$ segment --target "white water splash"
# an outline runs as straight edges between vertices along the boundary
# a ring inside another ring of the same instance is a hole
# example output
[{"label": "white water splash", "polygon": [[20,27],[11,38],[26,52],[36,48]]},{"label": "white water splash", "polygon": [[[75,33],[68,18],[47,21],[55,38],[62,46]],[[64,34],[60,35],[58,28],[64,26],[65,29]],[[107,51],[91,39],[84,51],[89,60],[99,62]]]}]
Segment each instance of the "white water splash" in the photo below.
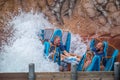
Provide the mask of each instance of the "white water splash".
[{"label": "white water splash", "polygon": [[46,60],[43,56],[43,48],[44,48],[37,35],[37,34],[41,28],[42,29],[48,27],[53,27],[45,18],[45,16],[41,13],[37,14],[33,14],[32,12],[28,13],[22,13],[18,16],[14,17],[10,23],[8,24],[13,25],[13,29],[15,30],[14,36],[10,40],[9,42],[13,44],[9,46],[4,46],[4,51],[6,52],[2,52],[0,55],[0,59],[3,59],[1,60],[0,61],[0,72],[27,72],[28,70],[28,64],[31,63],[35,63],[35,70],[38,72],[53,72],[58,71],[58,67],[57,64]]},{"label": "white water splash", "polygon": [[87,48],[86,44],[82,42],[82,40],[78,34],[72,34],[71,37],[71,43],[70,52],[72,53],[79,54],[77,55],[83,56],[83,54],[85,54]]},{"label": "white water splash", "polygon": [[[20,15],[13,17],[12,21],[9,22],[9,24],[13,26],[13,30],[15,30],[14,34],[13,34],[14,36],[9,39],[9,43],[12,45],[4,45],[3,47],[4,51],[0,53],[0,72],[28,72],[28,64],[30,63],[34,63],[35,65],[35,71],[38,72],[57,72],[59,67],[58,67],[57,63],[51,62],[45,59],[44,60],[43,53],[44,47],[40,41],[38,37],[38,33],[40,29],[42,29],[50,27],[54,28],[56,28],[51,25],[42,13],[37,14],[33,14],[32,12],[27,13],[21,12]],[[77,35],[72,34],[71,51],[72,52],[76,53],[82,56],[86,49],[84,48],[86,48],[85,44],[81,42],[81,38]],[[6,28],[7,30],[7,27]]]}]

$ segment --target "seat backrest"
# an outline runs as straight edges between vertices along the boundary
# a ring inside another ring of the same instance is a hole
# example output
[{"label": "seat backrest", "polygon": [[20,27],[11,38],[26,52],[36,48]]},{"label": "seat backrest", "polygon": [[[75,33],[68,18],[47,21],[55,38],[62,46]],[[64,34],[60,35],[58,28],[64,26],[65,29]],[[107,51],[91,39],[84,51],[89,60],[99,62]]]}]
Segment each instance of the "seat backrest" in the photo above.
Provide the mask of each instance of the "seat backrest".
[{"label": "seat backrest", "polygon": [[[108,44],[106,41],[103,41],[104,48],[103,52],[104,50],[104,55],[107,56],[107,52]],[[101,41],[97,39],[96,39],[95,40],[95,45]]]},{"label": "seat backrest", "polygon": [[67,37],[69,32],[67,31],[63,31],[62,36],[62,41],[63,45],[66,45]]},{"label": "seat backrest", "polygon": [[82,70],[84,63],[86,56],[86,52],[82,57],[77,66],[77,71],[82,71]]},{"label": "seat backrest", "polygon": [[[100,57],[95,55],[92,60],[91,64],[84,70],[86,71],[99,71],[100,69]],[[78,65],[77,69],[78,71],[82,71],[82,67],[83,68],[86,57],[86,54],[84,54],[81,59]]]},{"label": "seat backrest", "polygon": [[96,39],[95,40],[95,45],[100,42],[100,40]]},{"label": "seat backrest", "polygon": [[63,31],[62,38],[62,42],[65,47],[67,52],[69,52],[70,48],[71,38],[71,33],[68,31]]},{"label": "seat backrest", "polygon": [[56,29],[53,34],[52,39],[51,37],[50,41],[54,41],[54,37],[57,36],[59,36],[61,39],[62,41],[62,31],[60,29]]},{"label": "seat backrest", "polygon": [[[43,33],[44,33],[44,40],[47,39],[51,41],[52,43],[54,41],[54,37],[57,36],[59,36],[61,39],[61,41],[65,47],[66,51],[69,51],[71,38],[71,35],[68,31],[66,32],[63,31],[63,34],[62,31],[63,30],[57,29],[53,31],[53,29],[45,29]],[[47,41],[46,40],[44,44],[45,46],[44,53],[47,57],[49,54],[50,43]],[[58,53],[61,53],[60,49],[58,47],[58,51],[57,49],[56,47],[56,52],[54,56],[54,61],[56,62],[57,61],[59,65],[60,63],[60,59],[59,61],[60,57],[58,57]],[[58,58],[58,59],[57,60],[57,58]]]},{"label": "seat backrest", "polygon": [[103,49],[105,57],[107,56],[107,52],[108,46],[108,42],[104,41],[103,40],[104,49]]},{"label": "seat backrest", "polygon": [[104,70],[107,71],[112,71],[114,66],[114,62],[116,61],[116,58],[119,53],[120,52],[116,49],[115,49],[112,54],[111,58],[107,60],[107,62]]},{"label": "seat backrest", "polygon": [[[103,49],[105,57],[107,56],[108,43],[105,41],[103,41],[104,49]],[[90,43],[90,47],[96,46],[95,45],[99,42],[101,41],[97,39],[96,39],[92,39]]]},{"label": "seat backrest", "polygon": [[85,71],[100,71],[100,57],[96,55],[95,55],[92,60],[91,64],[89,65]]},{"label": "seat backrest", "polygon": [[38,35],[41,41],[44,41],[42,42],[50,40],[53,34],[54,30],[55,29],[43,29],[39,31],[41,32],[39,33],[38,34]]},{"label": "seat backrest", "polygon": [[44,32],[44,37],[43,35],[44,38],[42,39],[46,40],[50,40],[53,34],[54,30],[55,29],[45,29]]},{"label": "seat backrest", "polygon": [[114,52],[115,48],[109,45],[107,51],[107,56],[112,57],[112,56]]}]

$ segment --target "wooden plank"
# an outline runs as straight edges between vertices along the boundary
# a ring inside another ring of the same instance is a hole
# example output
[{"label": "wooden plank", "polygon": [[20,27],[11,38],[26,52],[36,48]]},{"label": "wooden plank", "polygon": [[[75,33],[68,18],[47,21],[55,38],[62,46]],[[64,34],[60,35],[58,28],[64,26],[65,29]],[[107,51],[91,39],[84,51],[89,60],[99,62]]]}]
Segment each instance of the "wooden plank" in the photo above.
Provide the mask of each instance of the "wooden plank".
[{"label": "wooden plank", "polygon": [[[98,71],[94,72],[78,72],[78,80],[114,80],[114,72],[113,71],[109,72],[101,71],[98,72]],[[36,79],[37,80],[71,80],[71,72],[42,72],[38,73],[35,73]],[[0,73],[0,80],[28,80],[28,73]]]},{"label": "wooden plank", "polygon": [[57,72],[51,73],[53,72],[46,72],[48,73],[44,72],[46,73],[36,73],[36,80],[70,80],[70,72]]},{"label": "wooden plank", "polygon": [[26,73],[0,73],[0,80],[28,80],[28,74]]},{"label": "wooden plank", "polygon": [[[95,71],[97,72],[78,72],[78,80],[90,80],[88,79],[95,80],[101,80],[99,79],[106,80],[114,80],[114,75],[112,70],[112,72],[108,72],[100,71],[102,72]],[[52,73],[36,73],[36,80],[70,80],[71,78],[71,72],[56,72]]]},{"label": "wooden plank", "polygon": [[26,78],[0,78],[0,80],[29,80]]},{"label": "wooden plank", "polygon": [[114,76],[113,71],[111,72],[99,71],[101,72],[95,71],[97,72],[78,72],[78,80],[90,80],[88,79],[95,80],[102,80],[100,79],[105,80],[114,80]]}]

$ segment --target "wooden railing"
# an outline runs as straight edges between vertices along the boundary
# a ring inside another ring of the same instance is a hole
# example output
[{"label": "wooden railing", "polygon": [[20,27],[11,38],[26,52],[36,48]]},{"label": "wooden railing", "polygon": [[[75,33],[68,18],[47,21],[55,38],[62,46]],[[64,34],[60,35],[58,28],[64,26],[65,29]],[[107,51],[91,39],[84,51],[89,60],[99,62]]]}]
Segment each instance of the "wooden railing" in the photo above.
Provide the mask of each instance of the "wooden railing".
[{"label": "wooden railing", "polygon": [[28,80],[28,73],[0,73],[0,80]]},{"label": "wooden railing", "polygon": [[71,72],[39,72],[35,73],[34,64],[30,64],[29,67],[29,72],[27,73],[0,73],[0,80],[120,80],[120,63],[118,62],[116,62],[114,66],[115,70],[114,68],[114,71],[104,72],[106,71],[101,71],[85,72],[77,72],[75,65],[72,65],[72,67]]},{"label": "wooden railing", "polygon": [[36,80],[114,80],[114,72],[78,72],[77,75],[77,79],[72,79],[71,74],[71,72],[56,72],[54,73],[36,73]]},{"label": "wooden railing", "polygon": [[[101,72],[78,72],[77,75],[77,80],[114,80],[114,72],[113,71],[109,72],[99,71]],[[35,80],[71,80],[72,79],[71,76],[71,72],[42,72],[40,73],[35,73]],[[28,73],[0,73],[0,80],[29,80],[28,75]]]},{"label": "wooden railing", "polygon": [[[95,71],[97,72],[78,72],[77,75],[78,73],[77,80],[114,80],[114,72],[113,71],[111,72],[106,72],[102,71],[101,73],[101,71],[99,72]],[[72,79],[71,76],[71,72],[42,72],[40,73],[35,73],[35,80],[71,80]],[[28,75],[28,73],[0,73],[0,80],[29,80]]]}]

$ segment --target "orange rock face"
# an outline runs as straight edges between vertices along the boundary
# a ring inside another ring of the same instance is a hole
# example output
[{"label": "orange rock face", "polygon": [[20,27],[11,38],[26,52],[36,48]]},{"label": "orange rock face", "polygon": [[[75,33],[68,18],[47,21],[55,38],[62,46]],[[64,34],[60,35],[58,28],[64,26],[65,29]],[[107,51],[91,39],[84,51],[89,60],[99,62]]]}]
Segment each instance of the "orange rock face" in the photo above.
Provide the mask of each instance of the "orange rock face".
[{"label": "orange rock face", "polygon": [[[42,12],[47,16],[51,23],[55,23],[56,26],[66,30],[70,30],[71,32],[76,33],[83,37],[84,38],[89,36],[90,38],[96,34],[98,34],[98,37],[101,38],[105,38],[118,49],[120,50],[120,8],[112,3],[116,0],[109,0],[111,1],[106,3],[108,4],[103,5],[105,2],[105,0],[97,0],[97,5],[92,1],[94,0],[77,0],[77,2],[73,10],[73,12],[72,16],[68,18],[68,17],[63,15],[63,13],[67,8],[67,6],[68,2],[65,2],[63,6],[63,8],[61,12],[62,17],[64,22],[64,25],[60,25],[56,23],[59,23],[57,22],[55,17],[49,9],[47,8],[45,0],[0,0],[0,46],[2,43],[2,41],[7,41],[7,37],[11,36],[10,35],[11,30],[10,30],[6,32],[5,33],[4,28],[6,25],[8,20],[11,19],[11,15],[8,14],[17,15],[18,15],[20,9],[21,10],[27,12],[31,11],[32,10],[35,12]],[[103,6],[104,6],[103,10],[107,11],[107,16],[104,16],[101,12],[97,10],[97,7],[100,8],[98,7]],[[48,0],[50,6],[55,1],[53,0]],[[98,6],[96,7],[94,6]]]}]

